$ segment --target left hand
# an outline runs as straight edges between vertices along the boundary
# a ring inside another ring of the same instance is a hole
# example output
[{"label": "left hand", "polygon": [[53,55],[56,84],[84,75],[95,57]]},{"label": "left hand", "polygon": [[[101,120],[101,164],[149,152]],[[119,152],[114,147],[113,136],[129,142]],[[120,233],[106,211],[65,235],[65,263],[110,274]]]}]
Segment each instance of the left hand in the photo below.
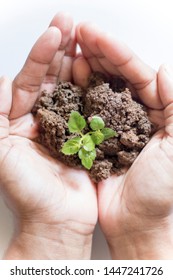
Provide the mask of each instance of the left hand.
[{"label": "left hand", "polygon": [[75,43],[72,20],[67,16],[61,14],[56,16],[51,23],[51,27],[40,37],[32,49],[23,68],[11,85],[9,80],[2,78],[0,84],[0,184],[1,190],[7,204],[14,214],[17,221],[14,239],[6,254],[6,258],[33,259],[51,258],[52,259],[81,259],[90,257],[93,231],[97,220],[97,203],[95,186],[90,180],[87,172],[74,169],[65,166],[57,160],[50,156],[48,150],[34,141],[38,133],[37,128],[37,124],[31,113],[31,110],[42,89],[52,90],[56,83],[57,79],[66,80],[71,80],[72,76],[72,71],[73,57],[75,54]]},{"label": "left hand", "polygon": [[160,129],[152,138],[129,169],[123,175],[119,176],[114,175],[98,184],[98,196],[99,218],[101,226],[111,250],[112,257],[117,259],[156,258],[170,258],[173,254],[170,248],[171,240],[171,225],[170,221],[172,216],[173,200],[173,182],[172,139],[172,118],[173,84],[165,73],[164,68],[161,68],[159,74],[159,89],[157,83],[157,75],[155,71],[145,64],[126,46],[122,43],[108,36],[94,27],[87,24],[79,24],[77,31],[77,40],[81,47],[84,60],[90,71],[99,71],[111,75],[116,75],[124,77],[131,86],[133,92],[149,109],[150,118],[158,125]]}]

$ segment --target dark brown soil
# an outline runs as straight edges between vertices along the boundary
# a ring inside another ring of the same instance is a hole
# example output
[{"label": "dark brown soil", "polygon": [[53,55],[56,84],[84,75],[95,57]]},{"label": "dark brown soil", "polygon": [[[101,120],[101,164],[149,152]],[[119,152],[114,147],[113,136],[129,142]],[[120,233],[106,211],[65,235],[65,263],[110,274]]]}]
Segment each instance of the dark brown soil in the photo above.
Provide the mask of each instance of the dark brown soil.
[{"label": "dark brown soil", "polygon": [[146,108],[142,105],[133,100],[130,92],[123,80],[116,78],[109,79],[99,73],[95,73],[91,76],[87,89],[83,89],[69,82],[59,82],[52,93],[43,92],[35,107],[33,112],[36,113],[39,119],[40,135],[40,142],[48,148],[52,155],[67,165],[72,167],[83,168],[77,155],[70,156],[66,156],[60,151],[64,142],[74,136],[69,133],[67,125],[71,111],[78,111],[87,119],[95,115],[101,116],[105,123],[105,126],[114,129],[118,134],[118,136],[105,141],[97,147],[97,156],[89,173],[93,181],[97,182],[108,177],[112,174],[121,172],[124,167],[129,167],[149,140],[151,136],[153,127],[148,118]]}]

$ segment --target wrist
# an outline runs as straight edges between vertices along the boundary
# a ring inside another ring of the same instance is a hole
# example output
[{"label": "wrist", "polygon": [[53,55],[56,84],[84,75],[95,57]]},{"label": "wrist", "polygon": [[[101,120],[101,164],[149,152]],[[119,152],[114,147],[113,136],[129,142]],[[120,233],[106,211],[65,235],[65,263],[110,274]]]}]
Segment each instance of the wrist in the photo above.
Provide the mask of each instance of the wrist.
[{"label": "wrist", "polygon": [[16,232],[10,245],[5,255],[5,259],[90,259],[92,240],[92,232],[84,233],[80,231],[78,224],[72,223],[67,226],[63,224],[55,225],[49,225],[38,223],[32,223],[28,224],[23,223],[21,227],[20,231]]},{"label": "wrist", "polygon": [[112,238],[107,238],[107,240],[109,247],[112,259],[119,259],[142,260],[151,259],[173,259],[173,230],[171,226],[170,227],[164,226],[166,227],[161,227],[146,229],[147,230],[138,231],[124,232],[116,237]]}]

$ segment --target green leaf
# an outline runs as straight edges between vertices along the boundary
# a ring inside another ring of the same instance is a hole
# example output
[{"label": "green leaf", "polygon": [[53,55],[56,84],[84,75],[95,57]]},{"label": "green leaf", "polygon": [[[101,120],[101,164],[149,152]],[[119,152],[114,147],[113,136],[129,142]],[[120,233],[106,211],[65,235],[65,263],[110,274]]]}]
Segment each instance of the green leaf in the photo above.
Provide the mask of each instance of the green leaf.
[{"label": "green leaf", "polygon": [[78,112],[74,111],[70,114],[70,117],[68,123],[68,127],[70,132],[73,133],[78,133],[84,129],[86,125],[86,122],[83,116],[81,116]]},{"label": "green leaf", "polygon": [[94,160],[96,157],[96,150],[95,149],[91,151],[86,151],[85,149],[81,148],[78,153],[79,158],[81,159],[89,157],[90,159]]},{"label": "green leaf", "polygon": [[83,148],[87,151],[91,151],[95,149],[95,145],[93,141],[91,136],[88,134],[87,134],[83,136],[82,140]]},{"label": "green leaf", "polygon": [[96,150],[94,148],[94,150],[89,152],[89,157],[93,160],[95,160],[96,156]]},{"label": "green leaf", "polygon": [[109,128],[103,128],[101,131],[104,136],[104,140],[106,140],[113,137],[117,136],[117,134],[113,129]]},{"label": "green leaf", "polygon": [[90,126],[92,130],[98,130],[104,128],[105,124],[102,118],[98,116],[93,116],[91,122],[90,121]]},{"label": "green leaf", "polygon": [[64,143],[64,144],[61,150],[63,154],[68,155],[73,155],[77,153],[81,147],[81,138],[79,137],[75,137],[71,139]]},{"label": "green leaf", "polygon": [[85,168],[89,170],[92,167],[94,159],[96,158],[96,152],[95,148],[93,151],[86,151],[86,150],[82,148],[82,149],[79,150],[78,155],[81,160],[82,164]]},{"label": "green leaf", "polygon": [[95,160],[96,156],[96,150],[94,148],[94,150],[89,152],[89,157],[93,160]]},{"label": "green leaf", "polygon": [[82,158],[81,162],[82,160],[82,164],[86,169],[90,170],[93,164],[93,160],[89,157],[86,157]]},{"label": "green leaf", "polygon": [[101,144],[104,140],[104,136],[102,132],[99,130],[98,131],[94,131],[91,136],[94,143],[97,145]]}]

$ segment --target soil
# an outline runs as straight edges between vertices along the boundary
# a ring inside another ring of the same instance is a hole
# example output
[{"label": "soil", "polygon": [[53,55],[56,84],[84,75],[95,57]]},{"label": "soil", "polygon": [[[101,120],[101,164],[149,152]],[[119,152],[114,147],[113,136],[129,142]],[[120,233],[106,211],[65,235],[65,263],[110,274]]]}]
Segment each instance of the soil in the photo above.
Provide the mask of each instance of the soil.
[{"label": "soil", "polygon": [[64,142],[74,136],[69,133],[67,125],[71,111],[78,111],[88,120],[95,115],[102,117],[105,123],[105,126],[113,129],[117,132],[118,137],[111,138],[105,141],[96,148],[97,156],[92,167],[89,171],[90,176],[94,182],[98,182],[109,177],[111,174],[120,173],[125,167],[129,167],[133,162],[149,140],[153,132],[153,125],[148,118],[145,106],[132,99],[131,91],[126,87],[126,83],[122,79],[114,77],[108,78],[100,73],[93,73],[89,81],[88,87],[84,89],[69,82],[58,82],[56,87],[53,92],[49,93],[44,91],[34,108],[33,113],[37,115],[39,122],[39,128],[40,132],[39,141],[50,150],[50,153],[59,160],[69,166],[83,169],[80,160],[77,155],[67,156],[60,151]]}]

